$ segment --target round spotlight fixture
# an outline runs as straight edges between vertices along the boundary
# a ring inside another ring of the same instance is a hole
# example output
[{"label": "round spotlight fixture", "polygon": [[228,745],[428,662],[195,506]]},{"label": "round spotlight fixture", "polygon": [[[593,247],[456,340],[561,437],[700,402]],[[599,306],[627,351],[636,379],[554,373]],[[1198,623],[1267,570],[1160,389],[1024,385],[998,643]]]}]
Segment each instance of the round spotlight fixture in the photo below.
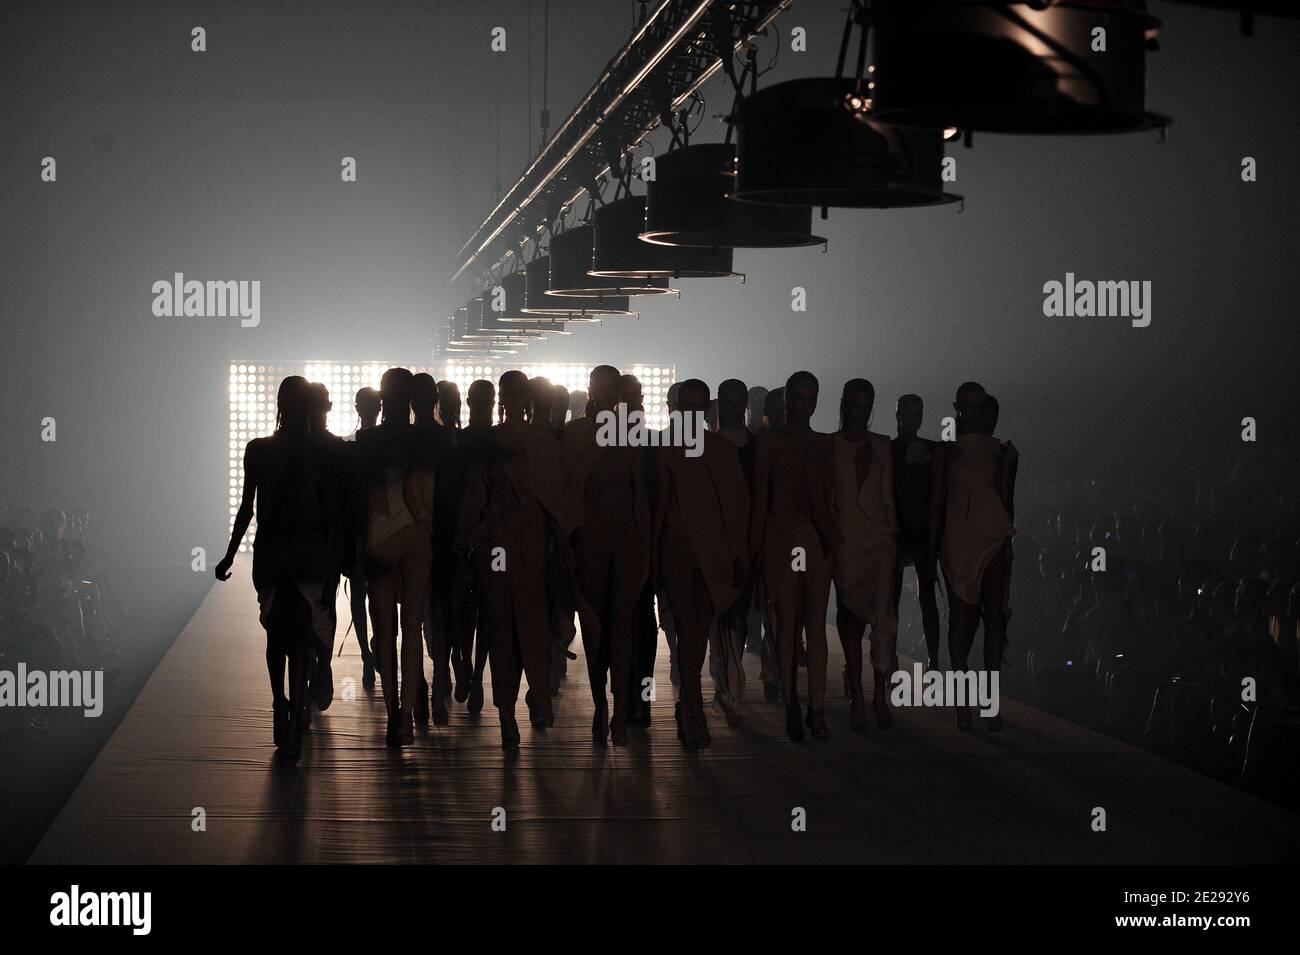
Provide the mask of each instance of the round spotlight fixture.
[{"label": "round spotlight fixture", "polygon": [[598,208],[593,216],[594,234],[593,266],[589,272],[595,276],[638,278],[662,277],[679,278],[713,278],[733,275],[733,249],[725,246],[707,247],[670,246],[643,241],[640,236],[645,229],[647,199],[643,196],[626,196]]},{"label": "round spotlight fixture", "polygon": [[594,227],[588,222],[553,235],[550,246],[550,282],[548,291],[552,296],[582,298],[660,294],[674,292],[665,276],[639,277],[593,275],[594,245]]},{"label": "round spotlight fixture", "polygon": [[546,315],[563,317],[566,322],[585,321],[598,321],[605,316],[622,316],[631,315],[628,297],[615,295],[579,298],[557,296],[549,293],[551,257],[544,254],[527,263],[525,274],[525,292],[523,313],[530,315]]},{"label": "round spotlight fixture", "polygon": [[1160,21],[1148,14],[1144,0],[1061,0],[1050,5],[1040,2],[980,2],[974,0],[878,0],[871,9],[876,58],[872,75],[875,119],[895,124],[921,128],[1028,134],[1120,133],[1166,126],[1171,120],[1145,109],[1145,54],[1154,47]]},{"label": "round spotlight fixture", "polygon": [[736,183],[736,146],[726,143],[707,143],[685,146],[658,158],[655,178],[647,183],[646,224],[640,238],[651,243],[672,246],[762,248],[789,248],[822,244],[827,240],[812,234],[812,207],[765,206],[731,199]]},{"label": "round spotlight fixture", "polygon": [[894,208],[934,205],[958,201],[960,196],[944,193],[942,183],[943,135],[938,130],[904,129],[877,122],[871,114],[872,100],[858,90],[853,78],[806,78],[769,86],[742,100],[737,117],[738,159],[737,199],[751,202],[820,207]]},{"label": "round spotlight fixture", "polygon": [[[478,328],[505,336],[518,335],[541,340],[551,334],[568,335],[573,334],[565,330],[564,321],[559,317],[531,316],[521,312],[506,319],[506,309],[510,304],[504,290],[504,279],[500,294],[495,287],[486,289],[481,299],[475,299],[482,303]],[[501,303],[506,307],[498,311],[491,307],[498,293],[501,297]],[[517,273],[521,282],[524,278],[523,273]],[[522,286],[518,295],[522,300]]]}]

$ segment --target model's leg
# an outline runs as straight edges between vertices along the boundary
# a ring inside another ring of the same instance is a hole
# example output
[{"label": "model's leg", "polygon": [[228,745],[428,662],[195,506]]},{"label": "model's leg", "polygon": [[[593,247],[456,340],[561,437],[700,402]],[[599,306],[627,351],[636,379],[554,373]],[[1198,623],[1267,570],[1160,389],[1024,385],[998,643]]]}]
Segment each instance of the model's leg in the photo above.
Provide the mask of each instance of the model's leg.
[{"label": "model's leg", "polygon": [[837,591],[836,626],[844,654],[849,687],[851,726],[856,731],[866,731],[865,707],[862,682],[862,641],[866,625],[860,620],[839,600]]},{"label": "model's leg", "polygon": [[627,720],[630,708],[632,651],[634,632],[634,610],[644,582],[643,547],[639,532],[633,526],[619,534],[609,571],[610,601],[610,632],[608,643],[610,678],[613,700],[611,720],[611,736],[615,745],[625,744],[627,737]]},{"label": "model's leg", "polygon": [[826,635],[826,618],[832,573],[832,562],[829,555],[824,555],[814,541],[808,543],[808,570],[801,576],[809,692],[809,722],[815,736],[822,738],[829,736],[829,729],[825,726],[824,713],[828,649]]}]

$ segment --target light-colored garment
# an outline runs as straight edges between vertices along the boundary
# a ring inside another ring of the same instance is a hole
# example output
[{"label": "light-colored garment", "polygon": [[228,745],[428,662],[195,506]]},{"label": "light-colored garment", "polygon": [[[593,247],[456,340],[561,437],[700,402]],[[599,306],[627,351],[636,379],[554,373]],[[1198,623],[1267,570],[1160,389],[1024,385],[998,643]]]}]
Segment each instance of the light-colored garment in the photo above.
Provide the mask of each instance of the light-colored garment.
[{"label": "light-colored garment", "polygon": [[399,468],[390,467],[385,470],[383,482],[383,499],[386,506],[382,509],[373,509],[368,512],[365,542],[366,550],[377,550],[391,537],[399,531],[416,523],[415,519],[405,502],[403,491],[405,473]]},{"label": "light-colored garment", "polygon": [[[862,622],[870,625],[871,657],[874,668],[887,673],[891,667],[897,633],[896,615],[893,609],[893,584],[897,558],[897,520],[893,495],[892,451],[889,439],[883,435],[870,433],[864,441],[850,441],[837,433],[835,443],[832,511],[840,537],[835,553],[834,573],[837,601]],[[870,464],[864,479],[859,484],[857,459],[866,442],[870,442]]]},{"label": "light-colored garment", "polygon": [[982,576],[990,562],[1015,534],[1015,529],[1000,495],[1002,442],[992,436],[980,434],[959,434],[955,440],[960,453],[948,469],[948,485],[941,554],[941,561],[951,594],[968,604],[979,604]]}]

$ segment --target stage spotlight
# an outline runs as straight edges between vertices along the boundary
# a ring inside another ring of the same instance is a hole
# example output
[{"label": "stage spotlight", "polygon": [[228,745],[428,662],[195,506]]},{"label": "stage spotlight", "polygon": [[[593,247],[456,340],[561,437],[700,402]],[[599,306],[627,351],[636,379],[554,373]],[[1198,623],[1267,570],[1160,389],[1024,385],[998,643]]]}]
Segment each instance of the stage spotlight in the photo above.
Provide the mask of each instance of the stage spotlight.
[{"label": "stage spotlight", "polygon": [[733,275],[733,248],[671,246],[646,242],[639,237],[645,229],[647,199],[643,196],[627,196],[602,206],[593,214],[594,246],[592,275],[618,277],[714,278]]},{"label": "stage spotlight", "polygon": [[498,293],[495,287],[485,290],[483,297],[484,304],[480,326],[486,329],[508,333],[516,329],[531,331],[546,335],[572,335],[572,331],[566,329],[563,318],[558,316],[531,315],[523,312],[526,274],[521,271],[503,277],[500,283],[502,309],[496,310],[491,307]]},{"label": "stage spotlight", "polygon": [[904,129],[877,122],[871,113],[872,99],[856,91],[859,81],[849,78],[802,78],[764,88],[741,102],[737,119],[738,178],[735,199],[794,206],[881,208],[927,206],[957,201],[961,197],[942,192],[943,137],[938,130]]},{"label": "stage spotlight", "polygon": [[507,325],[503,327],[493,319],[490,304],[490,290],[488,291],[489,299],[478,297],[467,303],[467,329],[475,333],[491,335],[493,342],[525,345],[533,342],[545,340],[544,333],[518,325]]},{"label": "stage spotlight", "polygon": [[870,9],[875,48],[874,117],[884,122],[911,127],[1031,134],[1119,133],[1166,126],[1170,119],[1145,110],[1145,54],[1155,47],[1159,21],[1147,13],[1144,0],[1067,0],[1049,5],[1039,2],[973,2],[969,0],[877,0]]},{"label": "stage spotlight", "polygon": [[550,247],[550,273],[548,294],[565,298],[576,297],[580,298],[663,294],[677,291],[669,287],[668,278],[661,276],[640,278],[617,276],[598,276],[591,274],[594,256],[594,227],[587,222],[553,235]]},{"label": "stage spotlight", "polygon": [[823,244],[826,239],[812,234],[812,207],[767,206],[733,200],[736,176],[736,153],[734,144],[724,143],[693,144],[668,153],[656,161],[656,178],[647,183],[646,226],[640,238],[651,243],[672,246],[764,248],[787,248]]},{"label": "stage spotlight", "polygon": [[551,315],[564,317],[566,322],[597,319],[603,316],[624,316],[633,314],[629,309],[629,298],[625,295],[614,295],[578,298],[553,295],[549,293],[551,264],[550,257],[542,255],[527,263],[525,279],[525,303],[524,312],[531,315]]}]

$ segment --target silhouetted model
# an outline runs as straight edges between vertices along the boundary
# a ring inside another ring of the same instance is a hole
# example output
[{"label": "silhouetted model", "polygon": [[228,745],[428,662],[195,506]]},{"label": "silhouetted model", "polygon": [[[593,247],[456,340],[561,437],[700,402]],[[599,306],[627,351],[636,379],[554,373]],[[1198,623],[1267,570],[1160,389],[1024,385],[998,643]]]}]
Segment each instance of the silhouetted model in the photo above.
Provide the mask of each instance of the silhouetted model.
[{"label": "silhouetted model", "polygon": [[[949,653],[953,670],[968,670],[968,657],[981,617],[984,623],[984,667],[989,672],[999,670],[1006,639],[1011,561],[1010,546],[1014,532],[1012,503],[1018,455],[1012,444],[994,439],[999,407],[992,396],[960,388],[955,406],[958,412],[956,441],[942,446],[936,451],[930,515],[933,548],[938,551],[949,595]],[[970,728],[972,718],[969,706],[959,706],[955,715],[958,728]],[[1001,729],[1001,717],[995,715],[987,720],[989,730]],[[942,518],[942,546],[935,537]]]},{"label": "silhouetted model", "polygon": [[[274,741],[282,756],[295,759],[301,752],[301,737],[309,719],[308,668],[319,644],[333,646],[332,596],[326,594],[329,577],[337,570],[341,548],[342,494],[336,460],[326,445],[311,440],[310,386],[301,376],[290,376],[282,381],[277,394],[277,417],[274,435],[251,440],[245,448],[243,493],[226,554],[214,569],[217,580],[228,580],[235,555],[256,511],[258,529],[253,546],[253,580],[260,608],[260,620],[267,632],[266,660],[272,689]],[[289,669],[289,692],[286,700],[284,688],[286,661]]]},{"label": "silhouetted model", "polygon": [[841,399],[840,430],[834,437],[834,470],[832,507],[837,530],[834,558],[834,576],[837,604],[837,629],[844,650],[851,706],[851,727],[858,732],[867,729],[862,681],[862,641],[867,624],[870,628],[871,662],[874,675],[873,707],[878,728],[887,729],[894,723],[888,700],[888,678],[894,667],[897,624],[893,606],[893,589],[897,556],[892,454],[888,437],[869,431],[875,396],[874,388],[868,380],[857,377],[845,383]]},{"label": "silhouetted model", "polygon": [[897,435],[892,444],[896,512],[899,524],[898,539],[898,563],[894,585],[893,608],[897,618],[903,588],[905,568],[910,565],[915,568],[922,625],[927,652],[927,669],[938,669],[940,654],[940,626],[936,590],[938,582],[936,555],[930,551],[929,508],[931,471],[936,442],[919,437],[924,409],[922,399],[913,393],[898,398],[896,409]]},{"label": "silhouetted model", "polygon": [[[710,672],[714,682],[714,706],[722,710],[729,725],[736,726],[742,721],[745,680],[743,657],[750,632],[751,614],[753,610],[753,575],[749,563],[748,541],[746,541],[745,562],[745,583],[734,602],[730,606],[717,608],[718,618],[710,633]],[[746,426],[747,391],[744,381],[729,379],[719,385],[717,400],[719,423],[718,436],[735,448],[745,481],[746,499],[752,498],[757,442]]]},{"label": "silhouetted model", "polygon": [[[332,659],[337,620],[336,598],[343,571],[343,554],[339,552],[339,561],[325,581],[325,595],[334,627],[328,647],[318,643],[316,655],[309,665],[309,682],[313,699],[320,711],[328,710],[333,698]],[[309,402],[312,440],[325,447],[334,460],[331,469],[338,476],[346,473],[342,438],[329,432],[327,423],[332,404],[327,387],[323,383],[311,382]]]},{"label": "silhouetted model", "polygon": [[682,383],[679,395],[681,414],[695,416],[703,453],[691,458],[679,441],[657,454],[658,493],[655,523],[655,543],[659,572],[677,625],[681,694],[676,709],[679,741],[688,748],[703,749],[712,743],[703,704],[701,673],[710,631],[720,612],[733,606],[746,582],[748,566],[749,491],[735,446],[712,432],[704,433],[703,421],[709,406],[709,386],[696,378]]},{"label": "silhouetted model", "polygon": [[453,547],[459,514],[461,485],[464,473],[461,421],[461,395],[455,382],[443,380],[438,382],[437,420],[443,426],[446,442],[435,488],[434,531],[433,606],[445,639],[451,672],[455,679],[454,695],[457,702],[466,702],[473,683],[473,660],[466,654],[456,590],[461,562]]},{"label": "silhouetted model", "polygon": [[[757,620],[751,617],[752,625],[760,646],[760,675],[766,703],[778,703],[782,699],[780,666],[775,625],[768,604],[756,598],[762,593],[755,575],[756,594],[755,613]],[[785,387],[769,390],[764,389],[765,398],[758,425],[750,424],[755,436],[765,430],[782,427],[785,421]],[[796,641],[802,648],[802,617],[799,617],[796,629]],[[751,540],[751,549],[756,546]]]},{"label": "silhouetted model", "polygon": [[445,569],[453,565],[456,504],[455,499],[447,500],[447,474],[452,444],[449,430],[436,420],[440,393],[431,375],[420,373],[412,377],[412,409],[414,422],[435,465],[434,507],[431,538],[432,562],[430,581],[424,609],[424,631],[425,645],[433,665],[433,685],[421,692],[415,711],[417,720],[424,722],[431,718],[435,725],[444,725],[448,718],[447,705],[451,697],[450,646],[453,638],[448,625],[448,615],[443,612],[442,597],[447,588],[440,586],[446,576]]},{"label": "silhouetted model", "polygon": [[517,749],[520,739],[514,713],[522,673],[527,675],[529,688],[526,698],[533,726],[543,729],[554,722],[549,688],[551,643],[544,576],[549,539],[562,541],[563,485],[559,445],[548,429],[533,426],[528,419],[532,397],[527,376],[519,371],[508,371],[500,379],[501,424],[493,428],[486,448],[466,477],[456,543],[460,552],[472,553],[484,599],[484,616],[491,646],[493,701],[499,712],[503,749]]},{"label": "silhouetted model", "polygon": [[[441,564],[438,543],[450,544],[455,541],[456,522],[460,516],[460,483],[464,477],[464,449],[460,426],[460,386],[444,377],[438,384],[438,422],[447,429],[447,459],[434,490],[433,507],[434,549],[433,588],[438,597],[447,637],[447,654],[450,658],[452,675],[456,678],[455,698],[457,703],[465,703],[473,686],[474,661],[472,655],[467,655],[473,648],[464,646],[460,616],[460,593],[456,587],[464,580],[460,572],[461,564],[454,547],[446,564]],[[438,527],[451,530],[446,539],[438,537]]]},{"label": "silhouetted model", "polygon": [[[626,745],[631,667],[633,611],[648,571],[651,517],[637,448],[598,444],[599,414],[616,410],[620,372],[611,366],[599,366],[592,371],[589,381],[589,415],[569,423],[563,435],[562,447],[566,488],[566,519],[575,555],[578,606],[595,710],[592,727],[593,739],[603,743],[608,735],[615,745]],[[607,680],[613,695],[613,714],[611,719],[606,693]]]},{"label": "silhouetted model", "polygon": [[[352,552],[344,557],[351,569],[349,575],[349,600],[352,620],[363,663],[362,685],[366,688],[374,688],[376,674],[374,654],[368,636],[367,589],[363,562],[356,553],[356,535],[352,534],[348,543]],[[379,393],[375,388],[363,387],[356,392],[354,403],[359,423],[357,430],[343,440],[348,444],[349,476],[355,472],[350,459],[354,456],[356,436],[363,430],[374,427],[378,421],[381,406]]]},{"label": "silhouetted model", "polygon": [[[663,630],[669,654],[669,671],[671,685],[676,688],[680,686],[679,662],[677,656],[677,631],[666,592],[660,586],[656,594],[656,603],[658,611],[658,627]],[[680,382],[674,382],[668,387],[665,397],[666,407],[670,416],[679,410],[678,400],[680,387]]]},{"label": "silhouetted model", "polygon": [[[469,686],[463,697],[471,714],[479,714],[484,706],[483,679],[490,653],[489,638],[484,622],[481,584],[472,562],[460,559],[456,563],[453,582],[453,599],[460,655],[469,671]],[[460,482],[479,464],[489,445],[496,394],[495,384],[483,378],[471,383],[468,391],[469,423],[459,434],[459,452]],[[463,698],[458,690],[457,697]]]},{"label": "silhouetted model", "polygon": [[[577,656],[569,650],[576,635],[572,571],[561,567],[553,550],[547,567],[548,579],[549,618],[553,643],[551,683],[552,696],[558,695],[561,685],[566,681],[568,660]],[[550,422],[537,421],[538,426],[548,426],[557,440],[561,440],[569,413],[571,396],[566,387],[556,384],[553,388]]]},{"label": "silhouetted model", "polygon": [[[633,612],[633,621],[628,721],[632,725],[647,727],[651,725],[651,701],[653,685],[654,666],[657,654],[658,636],[654,584],[649,573],[637,599]],[[620,377],[619,402],[626,405],[629,418],[636,412],[644,416],[644,401],[641,383],[635,375],[625,374]],[[637,454],[648,502],[656,501],[656,458],[660,452],[658,448],[644,448]]]},{"label": "silhouetted model", "polygon": [[[370,613],[380,676],[388,712],[387,744],[402,747],[412,741],[414,712],[423,694],[423,618],[432,572],[432,519],[436,460],[430,443],[411,421],[412,374],[405,368],[390,368],[381,379],[382,420],[378,427],[360,432],[357,439],[359,482],[362,495],[363,558],[370,595]],[[397,637],[394,622],[399,592],[401,597],[401,682],[398,686]]]},{"label": "silhouetted model", "polygon": [[835,530],[830,510],[833,445],[829,436],[813,431],[809,422],[817,406],[818,380],[808,371],[792,374],[785,387],[785,424],[758,435],[754,505],[750,544],[760,568],[761,599],[774,617],[783,697],[787,706],[787,736],[796,742],[804,738],[797,686],[797,638],[801,610],[806,634],[809,706],[803,719],[816,737],[829,737],[824,715],[827,651],[825,621],[832,571],[831,547]]}]

